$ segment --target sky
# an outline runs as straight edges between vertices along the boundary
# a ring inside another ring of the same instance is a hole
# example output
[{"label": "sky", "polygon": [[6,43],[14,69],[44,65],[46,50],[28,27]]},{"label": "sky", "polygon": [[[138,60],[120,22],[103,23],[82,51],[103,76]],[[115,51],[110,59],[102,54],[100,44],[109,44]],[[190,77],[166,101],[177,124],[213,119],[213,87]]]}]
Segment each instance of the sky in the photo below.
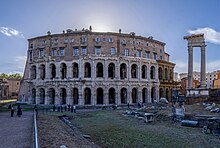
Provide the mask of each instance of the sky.
[{"label": "sky", "polygon": [[[78,28],[76,29],[88,28],[91,24],[93,31],[114,32],[118,32],[119,28],[122,29],[122,33],[127,33],[134,32],[138,35],[147,37],[152,36],[157,40],[166,43],[165,49],[170,55],[170,61],[176,64],[175,71],[179,73],[183,72],[187,72],[187,61],[188,57],[187,48],[187,41],[183,39],[183,36],[189,35],[195,33],[204,33],[207,47],[206,48],[206,71],[209,72],[217,70],[220,70],[220,0],[39,0],[35,1],[25,0],[0,0],[0,73],[9,73],[7,74],[18,73],[23,74],[27,52],[27,39],[45,35],[47,31],[51,31],[51,33],[60,33],[64,30]],[[194,71],[200,71],[200,48],[194,48]]]}]

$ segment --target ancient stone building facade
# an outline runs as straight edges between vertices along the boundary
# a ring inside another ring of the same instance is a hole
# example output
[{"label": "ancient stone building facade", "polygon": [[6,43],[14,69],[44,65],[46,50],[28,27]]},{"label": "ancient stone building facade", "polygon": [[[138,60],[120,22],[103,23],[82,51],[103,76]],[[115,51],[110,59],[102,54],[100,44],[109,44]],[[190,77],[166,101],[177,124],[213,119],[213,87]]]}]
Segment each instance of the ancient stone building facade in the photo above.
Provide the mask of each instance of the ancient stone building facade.
[{"label": "ancient stone building facade", "polygon": [[[168,61],[162,60],[157,60],[158,66],[158,77],[160,82],[159,91],[159,98],[165,98],[170,101],[171,101],[172,95],[172,91],[173,89],[177,89],[177,82],[174,81],[174,70],[175,64]],[[169,56],[168,54],[167,56]]]},{"label": "ancient stone building facade", "polygon": [[0,100],[4,100],[9,99],[9,86],[6,78],[0,78]]},{"label": "ancient stone building facade", "polygon": [[158,64],[156,60],[164,60],[166,57],[164,49],[165,43],[155,40],[151,37],[136,36],[135,33],[126,34],[120,33],[114,33],[92,32],[92,30],[73,31],[69,29],[61,34],[51,34],[50,32],[45,36],[29,39],[28,53],[25,70],[19,93],[20,99],[31,103],[42,104],[68,104],[89,105],[116,104],[120,105],[129,103],[133,104],[140,102],[149,103],[159,99],[159,89],[158,68]]}]

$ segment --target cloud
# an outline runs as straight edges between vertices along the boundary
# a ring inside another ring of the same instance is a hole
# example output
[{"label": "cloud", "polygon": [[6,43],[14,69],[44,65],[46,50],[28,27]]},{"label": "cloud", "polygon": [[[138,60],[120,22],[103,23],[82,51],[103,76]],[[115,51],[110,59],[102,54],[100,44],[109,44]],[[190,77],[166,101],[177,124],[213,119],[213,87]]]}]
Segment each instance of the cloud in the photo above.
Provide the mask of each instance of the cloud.
[{"label": "cloud", "polygon": [[[206,72],[214,72],[212,71],[220,70],[220,60],[215,60],[217,61],[211,61],[206,63]],[[176,64],[175,69],[176,72],[180,73],[184,73],[188,72],[188,62],[178,61],[176,61],[175,64]],[[194,62],[193,65],[194,69],[193,67],[193,70],[196,71],[200,72],[200,63],[198,62]]]},{"label": "cloud", "polygon": [[203,28],[199,28],[195,30],[189,30],[188,33],[193,34],[201,34],[201,33],[205,35],[205,40],[208,42],[220,45],[220,32],[218,32],[211,28],[207,27]]},{"label": "cloud", "polygon": [[14,59],[9,61],[4,61],[0,63],[1,72],[5,73],[10,74],[16,73],[23,74],[25,66],[26,60],[27,57],[25,56],[17,56],[12,58]]},{"label": "cloud", "polygon": [[19,37],[24,38],[24,36],[21,31],[20,33],[19,31],[12,28],[6,27],[0,27],[0,33],[1,33],[5,35],[10,37],[15,36]]}]

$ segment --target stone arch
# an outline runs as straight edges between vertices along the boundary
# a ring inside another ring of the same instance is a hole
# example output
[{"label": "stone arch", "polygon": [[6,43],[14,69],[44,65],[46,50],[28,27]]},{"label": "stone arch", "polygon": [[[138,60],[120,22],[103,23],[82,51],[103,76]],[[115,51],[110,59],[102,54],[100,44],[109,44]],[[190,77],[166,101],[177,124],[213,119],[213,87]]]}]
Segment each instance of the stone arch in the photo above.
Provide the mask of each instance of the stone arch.
[{"label": "stone arch", "polygon": [[36,89],[34,87],[31,92],[32,92],[32,103],[35,104],[36,104]]},{"label": "stone arch", "polygon": [[153,104],[154,100],[156,100],[156,91],[155,87],[152,87],[151,90],[151,101]]},{"label": "stone arch", "polygon": [[131,69],[131,78],[138,78],[138,66],[136,64],[132,64]]},{"label": "stone arch", "polygon": [[168,80],[168,70],[169,69],[165,68],[165,80]]},{"label": "stone arch", "polygon": [[56,68],[55,64],[51,63],[49,67],[50,67],[50,71],[51,77],[49,78],[53,79],[56,78]]},{"label": "stone arch", "polygon": [[168,101],[169,97],[169,90],[170,89],[166,88],[166,98]]},{"label": "stone arch", "polygon": [[120,78],[123,79],[127,78],[127,65],[124,63],[123,62],[120,66]]},{"label": "stone arch", "polygon": [[143,88],[142,91],[142,102],[145,103],[147,102],[148,91],[147,88]]},{"label": "stone arch", "polygon": [[159,67],[158,70],[159,80],[162,80],[163,78],[163,72],[162,67]]},{"label": "stone arch", "polygon": [[85,103],[86,104],[91,104],[91,89],[87,87],[87,88],[84,89]]},{"label": "stone arch", "polygon": [[108,77],[112,79],[115,78],[115,64],[114,63],[110,63],[108,66]]},{"label": "stone arch", "polygon": [[109,104],[116,104],[116,97],[115,88],[111,87],[109,90],[108,95],[109,93]]},{"label": "stone arch", "polygon": [[96,69],[96,77],[103,77],[103,73],[104,69],[103,70],[103,65],[100,61],[98,64],[97,62]]},{"label": "stone arch", "polygon": [[147,66],[146,65],[142,65],[142,79],[147,79]]},{"label": "stone arch", "polygon": [[100,86],[98,89],[97,87],[96,94],[97,104],[103,104],[104,92],[102,88]]},{"label": "stone arch", "polygon": [[61,88],[60,91],[61,104],[66,104],[67,103],[66,99],[67,97],[67,93],[66,88]]},{"label": "stone arch", "polygon": [[132,103],[137,103],[138,99],[138,89],[137,88],[133,88],[131,93],[132,99]]},{"label": "stone arch", "polygon": [[79,76],[79,72],[78,63],[73,62],[75,63],[72,64],[72,74],[73,78],[78,78]]},{"label": "stone arch", "polygon": [[73,90],[73,104],[78,104],[79,98],[79,93],[78,88],[74,87]]},{"label": "stone arch", "polygon": [[48,103],[51,104],[55,104],[55,100],[56,92],[54,88],[49,88],[48,93],[50,94],[48,95],[49,97]]},{"label": "stone arch", "polygon": [[39,94],[40,97],[39,104],[45,104],[45,89],[44,88],[40,88],[39,90],[40,96]]},{"label": "stone arch", "polygon": [[34,64],[30,69],[30,78],[32,79],[36,79],[36,66]]},{"label": "stone arch", "polygon": [[151,66],[150,73],[150,77],[151,79],[155,79],[155,66]]},{"label": "stone arch", "polygon": [[171,68],[169,73],[170,75],[169,79],[172,80],[173,80],[173,70]]},{"label": "stone arch", "polygon": [[164,92],[163,88],[160,88],[159,91],[159,98],[164,98]]},{"label": "stone arch", "polygon": [[91,64],[87,62],[84,64],[84,77],[89,78],[91,77]]},{"label": "stone arch", "polygon": [[60,68],[61,75],[61,79],[63,79],[67,78],[67,67],[65,63],[61,63]]},{"label": "stone arch", "polygon": [[40,79],[44,80],[45,78],[46,73],[45,66],[46,65],[42,64],[39,66],[40,78]]},{"label": "stone arch", "polygon": [[121,88],[120,96],[121,98],[121,104],[126,104],[127,102],[127,89],[125,88]]}]

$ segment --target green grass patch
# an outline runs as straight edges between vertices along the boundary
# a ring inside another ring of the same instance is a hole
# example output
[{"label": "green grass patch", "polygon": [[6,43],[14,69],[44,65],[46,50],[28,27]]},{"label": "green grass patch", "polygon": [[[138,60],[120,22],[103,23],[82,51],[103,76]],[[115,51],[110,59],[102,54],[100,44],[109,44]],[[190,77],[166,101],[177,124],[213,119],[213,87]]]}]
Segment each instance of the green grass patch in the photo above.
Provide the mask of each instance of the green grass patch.
[{"label": "green grass patch", "polygon": [[187,147],[187,143],[185,143],[179,139],[174,138],[163,134],[158,131],[153,132],[152,127],[157,125],[148,125],[142,121],[133,118],[127,117],[122,116],[121,112],[115,111],[94,111],[92,112],[86,112],[78,113],[73,116],[72,123],[76,125],[84,134],[89,134],[94,142],[102,147],[130,147],[134,148],[139,147],[164,147],[162,148],[171,147]]}]

